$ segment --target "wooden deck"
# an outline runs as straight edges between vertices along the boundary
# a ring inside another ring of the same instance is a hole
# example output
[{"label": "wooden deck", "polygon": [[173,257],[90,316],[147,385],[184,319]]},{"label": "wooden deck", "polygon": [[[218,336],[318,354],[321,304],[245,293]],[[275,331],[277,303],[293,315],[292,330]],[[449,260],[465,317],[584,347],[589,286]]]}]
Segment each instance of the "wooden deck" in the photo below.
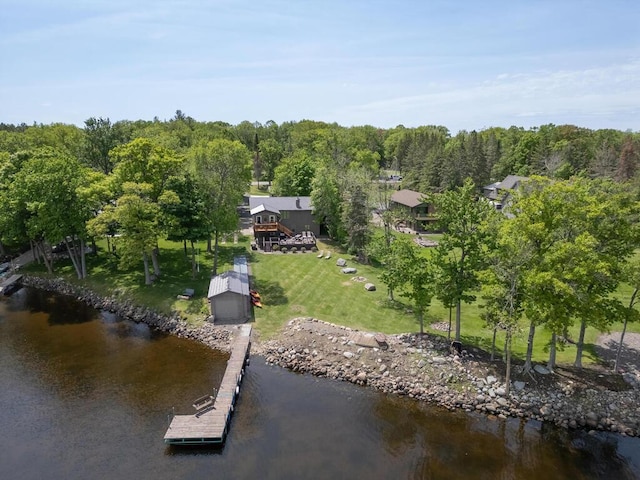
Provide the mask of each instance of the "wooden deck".
[{"label": "wooden deck", "polygon": [[216,444],[223,444],[229,429],[230,420],[240,388],[245,366],[249,364],[251,325],[242,325],[240,332],[234,343],[225,373],[212,406],[207,406],[200,409],[193,415],[174,415],[164,438],[165,443],[180,445]]}]

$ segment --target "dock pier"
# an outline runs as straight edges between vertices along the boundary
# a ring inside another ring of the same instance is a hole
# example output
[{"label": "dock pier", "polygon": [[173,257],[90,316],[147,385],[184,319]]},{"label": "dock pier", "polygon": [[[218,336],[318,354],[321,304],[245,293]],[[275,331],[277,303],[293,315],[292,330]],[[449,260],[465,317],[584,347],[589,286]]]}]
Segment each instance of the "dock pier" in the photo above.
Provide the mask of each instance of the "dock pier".
[{"label": "dock pier", "polygon": [[241,382],[245,371],[245,367],[249,364],[251,325],[242,325],[237,338],[235,339],[225,373],[216,395],[202,397],[194,402],[195,413],[191,415],[172,415],[168,429],[164,437],[165,443],[173,445],[222,445],[225,441],[229,428],[231,418],[240,389]]}]

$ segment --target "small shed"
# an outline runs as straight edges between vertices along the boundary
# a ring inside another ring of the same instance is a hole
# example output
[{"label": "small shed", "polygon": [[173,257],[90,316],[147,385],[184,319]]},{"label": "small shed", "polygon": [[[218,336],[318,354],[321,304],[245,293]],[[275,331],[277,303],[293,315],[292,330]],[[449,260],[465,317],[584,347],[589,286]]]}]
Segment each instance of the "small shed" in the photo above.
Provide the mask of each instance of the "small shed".
[{"label": "small shed", "polygon": [[214,322],[231,323],[245,323],[250,317],[250,302],[249,281],[247,273],[234,270],[229,270],[211,279],[208,292],[208,298],[210,307],[210,311]]}]

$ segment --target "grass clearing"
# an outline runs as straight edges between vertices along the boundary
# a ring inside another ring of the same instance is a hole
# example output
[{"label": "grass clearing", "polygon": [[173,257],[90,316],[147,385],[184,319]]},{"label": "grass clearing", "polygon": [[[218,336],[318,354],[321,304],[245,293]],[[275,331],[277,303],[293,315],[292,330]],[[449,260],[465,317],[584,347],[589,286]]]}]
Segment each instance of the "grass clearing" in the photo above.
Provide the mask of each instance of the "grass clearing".
[{"label": "grass clearing", "polygon": [[[262,295],[264,308],[255,310],[256,328],[264,338],[270,338],[278,333],[282,326],[290,319],[297,316],[310,316],[329,322],[354,328],[391,334],[418,331],[419,324],[406,300],[396,294],[396,302],[388,302],[386,288],[378,279],[379,268],[357,264],[332,244],[319,244],[320,249],[333,251],[331,259],[319,258],[314,253],[298,254],[267,254],[257,253],[253,256],[252,271],[256,288]],[[482,311],[479,302],[462,305],[461,331],[463,344],[475,345],[490,352],[493,332],[486,328],[480,315]],[[441,331],[431,330],[430,325],[435,322],[449,321],[449,311],[435,299],[425,318],[425,330],[443,336]],[[551,334],[543,328],[537,329],[534,347],[534,360],[545,363],[548,356],[548,344]],[[528,324],[524,324],[513,340],[514,357],[524,359],[527,345]],[[593,345],[599,334],[595,329],[587,328],[583,361],[585,365],[596,361]],[[573,363],[576,352],[575,345],[569,344],[557,350],[557,362],[563,364]],[[355,266],[358,270],[356,274],[343,274],[334,261],[341,256],[348,260],[349,266]],[[377,286],[377,292],[364,291],[364,283],[352,281],[353,276],[362,276]],[[504,334],[498,332],[496,342],[496,355],[500,357],[504,342]],[[576,323],[568,332],[573,340],[578,339],[579,327]],[[630,291],[625,285],[618,294],[623,298],[628,298]],[[629,331],[640,332],[640,324],[630,325]],[[621,330],[621,322],[611,326],[612,332]]]},{"label": "grass clearing", "polygon": [[[317,258],[317,253],[266,254],[250,251],[250,238],[240,236],[236,245],[231,237],[220,245],[220,258],[219,273],[232,268],[234,255],[245,255],[249,259],[253,286],[261,294],[264,307],[254,309],[254,327],[263,339],[273,338],[292,317],[307,316],[354,328],[391,334],[419,331],[419,324],[406,299],[396,294],[396,302],[388,301],[386,287],[379,280],[379,267],[358,264],[331,242],[319,242],[318,249],[331,252],[331,259]],[[134,269],[120,270],[114,256],[106,252],[106,242],[99,242],[99,255],[88,257],[89,278],[78,282],[69,260],[57,262],[54,277],[65,277],[70,282],[86,286],[103,295],[115,294],[163,313],[180,312],[192,324],[196,325],[204,321],[208,313],[207,293],[213,262],[213,255],[206,252],[206,243],[200,242],[198,260],[200,267],[195,279],[191,277],[191,263],[184,253],[182,243],[164,241],[159,243],[162,275],[150,286],[144,285],[142,262]],[[462,339],[464,344],[477,346],[490,351],[492,334],[484,325],[480,317],[481,309],[478,303],[462,306]],[[441,336],[444,332],[431,330],[430,324],[449,320],[449,312],[435,299],[425,318],[425,330]],[[534,360],[545,361],[549,354],[545,347],[551,335],[541,327],[536,334]],[[528,325],[524,325],[514,339],[514,356],[522,359],[526,350]],[[595,361],[593,345],[599,333],[593,329],[587,328],[584,364]],[[558,363],[572,363],[575,356],[575,346],[570,344],[558,353]],[[335,262],[341,256],[346,259],[349,265],[357,268],[357,274],[343,274]],[[365,278],[376,285],[377,291],[369,292],[364,289],[364,283],[352,279],[357,276]],[[176,298],[186,288],[194,288],[195,295],[193,300],[180,300]],[[627,302],[632,290],[625,284],[616,294],[622,301]],[[31,264],[26,271],[47,277],[43,266]],[[505,336],[497,334],[497,355],[501,352]],[[640,324],[630,324],[628,331],[640,333]],[[577,339],[579,326],[575,325],[570,331],[571,338]],[[611,326],[611,331],[621,331],[622,324],[618,323]],[[431,249],[424,248],[425,254]]]}]

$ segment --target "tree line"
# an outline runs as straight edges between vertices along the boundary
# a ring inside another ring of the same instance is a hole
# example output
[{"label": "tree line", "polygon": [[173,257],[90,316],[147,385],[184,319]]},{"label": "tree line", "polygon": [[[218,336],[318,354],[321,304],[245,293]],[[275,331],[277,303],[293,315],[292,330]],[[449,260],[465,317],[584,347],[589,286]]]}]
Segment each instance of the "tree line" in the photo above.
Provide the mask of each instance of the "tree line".
[{"label": "tree line", "polygon": [[[106,237],[123,267],[142,265],[146,284],[161,274],[157,245],[160,238],[184,242],[185,252],[191,247],[192,268],[196,271],[194,242],[208,240],[214,253],[214,275],[217,268],[217,249],[220,236],[237,229],[237,206],[251,179],[270,183],[272,195],[311,196],[315,215],[328,234],[364,262],[373,259],[382,265],[382,276],[392,298],[395,290],[410,299],[421,321],[434,297],[456,312],[456,339],[460,338],[462,304],[482,298],[488,328],[507,332],[506,353],[511,334],[527,320],[531,347],[536,331],[545,327],[552,335],[549,364],[553,367],[555,347],[568,340],[567,327],[580,320],[577,365],[580,361],[585,326],[604,328],[614,319],[634,319],[635,294],[626,307],[612,293],[622,281],[634,286],[637,273],[631,256],[637,245],[637,217],[639,141],[638,133],[549,125],[526,130],[516,127],[458,133],[454,136],[443,126],[382,129],[371,126],[348,127],[316,121],[249,123],[199,122],[179,111],[169,120],[111,122],[108,118],[88,118],[82,128],[67,124],[0,125],[0,246],[30,244],[50,271],[54,269],[47,247],[63,243],[80,279],[87,275],[84,253],[94,238]],[[402,173],[402,186],[419,191],[437,207],[443,238],[431,256],[421,255],[412,244],[392,234],[392,225],[398,220],[389,206],[390,188],[382,181],[388,170]],[[477,196],[480,188],[509,174],[533,177],[525,189],[514,196],[509,216],[499,215]],[[384,232],[377,237],[371,224],[371,209],[377,210]]]},{"label": "tree line", "polygon": [[297,165],[301,170],[304,163],[315,165],[326,162],[342,166],[353,164],[365,165],[374,169],[392,169],[402,173],[406,187],[421,191],[443,191],[459,186],[469,177],[479,186],[512,174],[527,176],[538,175],[565,179],[575,175],[614,178],[621,181],[633,179],[638,168],[640,145],[640,133],[608,129],[593,130],[570,125],[544,125],[528,129],[517,127],[504,128],[494,127],[478,131],[461,131],[454,135],[444,126],[396,127],[384,130],[370,125],[346,127],[337,124],[306,120],[278,124],[270,120],[265,123],[245,121],[235,125],[224,122],[199,122],[178,110],[173,118],[165,120],[112,121],[107,118],[88,118],[82,128],[65,124],[12,125],[0,123],[0,152],[14,153],[41,146],[51,146],[79,159],[84,164],[108,174],[114,166],[109,154],[112,149],[140,137],[147,138],[182,155],[194,145],[217,139],[237,140],[248,149],[252,157],[252,174],[254,179],[269,182],[279,180],[281,189],[309,195],[309,181],[292,186],[287,183],[288,168],[284,168],[276,176],[276,169],[283,163]]},{"label": "tree line", "polygon": [[[217,269],[219,240],[222,235],[235,231],[238,223],[237,208],[251,180],[251,153],[238,140],[218,139],[201,142],[181,151],[169,148],[156,138],[138,137],[123,143],[112,141],[117,129],[107,128],[95,139],[94,119],[89,119],[80,138],[71,135],[75,130],[66,126],[34,127],[53,134],[58,142],[43,142],[15,152],[0,151],[0,247],[30,245],[39,261],[43,262],[50,273],[54,271],[52,247],[58,246],[66,248],[79,280],[87,276],[85,256],[89,244],[97,238],[107,237],[108,248],[118,259],[119,264],[123,269],[143,265],[146,284],[151,284],[161,273],[157,242],[162,238],[184,242],[185,254],[190,243],[193,275],[196,267],[194,242],[213,239],[214,275]],[[96,121],[106,126],[109,121]]]},{"label": "tree line", "polygon": [[[576,346],[575,367],[581,367],[587,326],[603,332],[616,322],[624,322],[621,346],[628,321],[638,321],[639,313],[635,308],[640,276],[640,263],[635,255],[640,233],[638,218],[640,211],[637,192],[630,184],[601,178],[595,179],[576,176],[566,180],[533,176],[516,191],[504,212],[497,212],[490,203],[478,195],[473,181],[469,179],[461,186],[440,194],[425,195],[425,201],[434,203],[438,212],[438,224],[444,233],[436,248],[426,256],[407,236],[394,236],[390,243],[382,233],[372,242],[372,255],[383,265],[382,281],[387,285],[391,298],[395,290],[411,301],[422,327],[422,320],[433,299],[439,299],[444,306],[455,310],[455,341],[461,340],[461,310],[464,303],[479,302],[487,328],[493,330],[494,349],[497,331],[505,333],[504,356],[510,369],[511,341],[517,332],[527,332],[527,350],[524,369],[530,371],[536,332],[543,328],[550,338],[547,345],[549,353],[548,368],[554,369],[556,348],[563,348],[569,341]],[[627,284],[633,292],[628,299],[615,294],[622,284]],[[578,338],[572,338],[568,330],[578,326]],[[614,368],[618,368],[620,345]]]}]

